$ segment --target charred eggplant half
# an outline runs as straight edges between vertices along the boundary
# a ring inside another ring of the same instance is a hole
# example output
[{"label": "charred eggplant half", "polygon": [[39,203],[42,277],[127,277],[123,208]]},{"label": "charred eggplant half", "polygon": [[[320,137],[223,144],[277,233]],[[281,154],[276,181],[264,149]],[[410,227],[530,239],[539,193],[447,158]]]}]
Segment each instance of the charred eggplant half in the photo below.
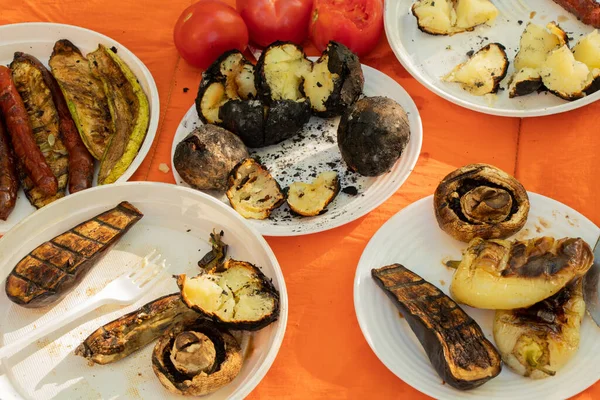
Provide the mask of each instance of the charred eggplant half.
[{"label": "charred eggplant half", "polygon": [[450,73],[443,77],[443,80],[447,82],[459,83],[463,89],[474,95],[482,96],[488,94],[495,93],[498,91],[500,83],[506,75],[509,63],[504,46],[498,43],[491,43],[474,53],[466,62],[455,67]]},{"label": "charred eggplant half", "polygon": [[491,240],[486,241],[480,238],[472,239],[454,275],[450,288],[451,295],[457,302],[484,309],[509,310],[529,307],[555,294],[572,281],[584,275],[592,265],[593,255],[590,246],[580,238],[571,238],[555,239],[551,237],[541,237],[523,241]]},{"label": "charred eggplant half", "polygon": [[272,211],[280,206],[285,200],[285,196],[282,191],[280,186],[267,169],[255,160],[251,158],[247,158],[234,167],[229,176],[228,181],[228,189],[226,194],[232,207],[241,215],[245,218],[254,219],[264,219],[268,218]]},{"label": "charred eggplant half", "polygon": [[474,389],[501,373],[501,357],[490,341],[486,339],[479,325],[450,298],[437,288],[400,264],[394,264],[381,268],[372,270],[372,276],[376,283],[396,305],[422,345],[431,363],[441,378],[451,386],[461,390]]},{"label": "charred eggplant half", "polygon": [[172,328],[160,338],[154,348],[152,355],[152,367],[161,384],[169,391],[176,394],[188,396],[201,396],[211,393],[228,384],[239,374],[243,364],[243,357],[240,345],[230,333],[213,325],[208,321],[199,320],[194,322],[187,322],[175,324]]},{"label": "charred eggplant half", "polygon": [[310,70],[306,73],[302,89],[310,101],[313,113],[322,117],[331,117],[340,115],[359,98],[363,91],[364,79],[361,64],[357,56],[342,44],[331,41],[318,60],[312,63]]},{"label": "charred eggplant half", "polygon": [[184,274],[177,276],[177,283],[180,289],[183,301],[192,309],[221,326],[230,329],[255,331],[264,328],[279,318],[279,294],[269,279],[255,266],[247,262],[228,259],[219,270],[213,270],[195,277],[188,277]]},{"label": "charred eggplant half", "polygon": [[320,215],[325,209],[335,198],[339,192],[340,186],[337,172],[333,171],[326,171],[318,175],[312,183],[298,182],[292,183],[289,188],[287,198],[287,203],[292,211],[302,216],[313,216]]},{"label": "charred eggplant half", "polygon": [[533,379],[540,379],[555,375],[577,352],[580,340],[580,326],[585,314],[585,304],[582,293],[581,279],[574,281],[553,296],[528,308],[522,309],[496,311],[493,328],[495,342],[502,356],[504,363],[517,373]]},{"label": "charred eggplant half", "polygon": [[412,5],[412,13],[416,17],[418,28],[423,32],[434,35],[451,35],[462,32],[471,31],[478,25],[493,23],[498,14],[498,10],[490,0],[419,0]]}]

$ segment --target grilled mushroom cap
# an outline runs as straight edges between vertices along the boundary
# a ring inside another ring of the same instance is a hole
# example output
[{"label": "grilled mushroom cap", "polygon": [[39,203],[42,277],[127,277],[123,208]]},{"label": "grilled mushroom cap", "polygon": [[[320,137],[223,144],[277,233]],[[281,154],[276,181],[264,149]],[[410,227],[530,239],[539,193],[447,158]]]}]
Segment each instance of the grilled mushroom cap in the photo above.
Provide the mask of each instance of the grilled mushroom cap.
[{"label": "grilled mushroom cap", "polygon": [[177,324],[160,338],[154,348],[152,358],[153,369],[163,386],[172,393],[190,396],[200,396],[212,393],[232,381],[240,372],[243,362],[242,352],[240,346],[234,337],[226,331],[220,329],[207,321],[199,320],[191,323],[181,323]]},{"label": "grilled mushroom cap", "polygon": [[437,188],[434,197],[434,207],[437,220],[440,228],[459,241],[467,242],[476,237],[487,239],[498,238],[506,238],[519,231],[526,222],[530,206],[526,190],[517,180],[498,168],[485,164],[471,164],[457,170],[445,177]]}]

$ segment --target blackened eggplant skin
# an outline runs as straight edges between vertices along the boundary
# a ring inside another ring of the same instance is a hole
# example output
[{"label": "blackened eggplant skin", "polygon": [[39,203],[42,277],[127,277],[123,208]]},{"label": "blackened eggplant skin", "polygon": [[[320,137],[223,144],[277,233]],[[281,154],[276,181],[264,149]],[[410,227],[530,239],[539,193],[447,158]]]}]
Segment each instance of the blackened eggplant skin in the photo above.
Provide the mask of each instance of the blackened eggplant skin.
[{"label": "blackened eggplant skin", "polygon": [[470,317],[448,296],[418,275],[398,263],[370,271],[376,283],[396,305],[423,347],[431,363],[441,378],[452,387],[462,390],[474,389],[501,373],[501,356],[491,343],[486,338],[478,324]]},{"label": "blackened eggplant skin", "polygon": [[263,102],[254,98],[253,100],[231,100],[225,103],[219,110],[219,118],[223,121],[220,125],[239,137],[247,147],[254,148],[263,147],[265,144],[264,136],[265,114]]},{"label": "blackened eggplant skin", "polygon": [[311,114],[310,102],[306,100],[299,101],[283,100],[278,100],[272,102],[269,108],[265,124],[264,141],[264,146],[276,144],[292,137],[299,133],[305,124],[310,120]]},{"label": "blackened eggplant skin", "polygon": [[82,280],[87,273],[128,230],[143,217],[142,213],[129,203],[125,201],[115,207],[92,218],[40,245],[19,261],[6,280],[5,289],[7,296],[12,302],[27,308],[39,308],[55,303],[64,296]]}]

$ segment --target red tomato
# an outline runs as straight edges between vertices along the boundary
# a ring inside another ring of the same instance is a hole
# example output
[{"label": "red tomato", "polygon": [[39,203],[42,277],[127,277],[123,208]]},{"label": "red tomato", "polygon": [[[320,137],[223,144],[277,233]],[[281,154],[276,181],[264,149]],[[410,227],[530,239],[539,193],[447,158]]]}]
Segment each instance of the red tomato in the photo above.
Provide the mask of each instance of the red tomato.
[{"label": "red tomato", "polygon": [[224,52],[232,49],[245,50],[248,43],[248,30],[243,20],[234,8],[220,1],[214,0],[203,0],[192,5],[184,10],[176,23],[174,31],[174,43],[183,59],[193,66],[205,69]]},{"label": "red tomato", "polygon": [[308,28],[313,2],[313,0],[236,0],[236,8],[246,23],[249,31],[250,39],[255,43],[264,47],[278,40],[285,41],[291,41],[300,45],[305,40],[308,34]]},{"label": "red tomato", "polygon": [[322,52],[327,46],[328,42],[332,40],[344,44],[360,57],[369,53],[376,46],[383,31],[383,0],[315,0],[313,8],[310,30],[310,37],[317,48]]}]

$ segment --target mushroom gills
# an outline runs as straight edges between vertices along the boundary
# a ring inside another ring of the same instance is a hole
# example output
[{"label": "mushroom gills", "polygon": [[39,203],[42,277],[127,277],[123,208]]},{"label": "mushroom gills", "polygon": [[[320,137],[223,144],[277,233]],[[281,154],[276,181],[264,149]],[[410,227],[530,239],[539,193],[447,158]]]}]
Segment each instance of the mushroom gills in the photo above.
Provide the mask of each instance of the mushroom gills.
[{"label": "mushroom gills", "polygon": [[443,81],[459,83],[463,89],[475,95],[480,96],[491,93],[497,93],[500,82],[506,75],[509,63],[506,55],[504,46],[497,43],[491,43],[481,49],[472,55],[466,62],[455,67],[450,73],[443,77]]},{"label": "mushroom gills", "polygon": [[417,23],[420,30],[426,33],[437,35],[451,35],[462,32],[473,30],[476,26],[487,23],[490,24],[494,21],[498,14],[497,8],[488,0],[420,0],[412,5],[412,13],[417,19]]},{"label": "mushroom gills", "polygon": [[288,193],[287,201],[292,211],[303,216],[315,216],[321,214],[327,205],[332,202],[339,192],[340,186],[337,172],[333,171],[327,171],[318,175],[311,183],[299,182],[295,182],[290,185]]}]

